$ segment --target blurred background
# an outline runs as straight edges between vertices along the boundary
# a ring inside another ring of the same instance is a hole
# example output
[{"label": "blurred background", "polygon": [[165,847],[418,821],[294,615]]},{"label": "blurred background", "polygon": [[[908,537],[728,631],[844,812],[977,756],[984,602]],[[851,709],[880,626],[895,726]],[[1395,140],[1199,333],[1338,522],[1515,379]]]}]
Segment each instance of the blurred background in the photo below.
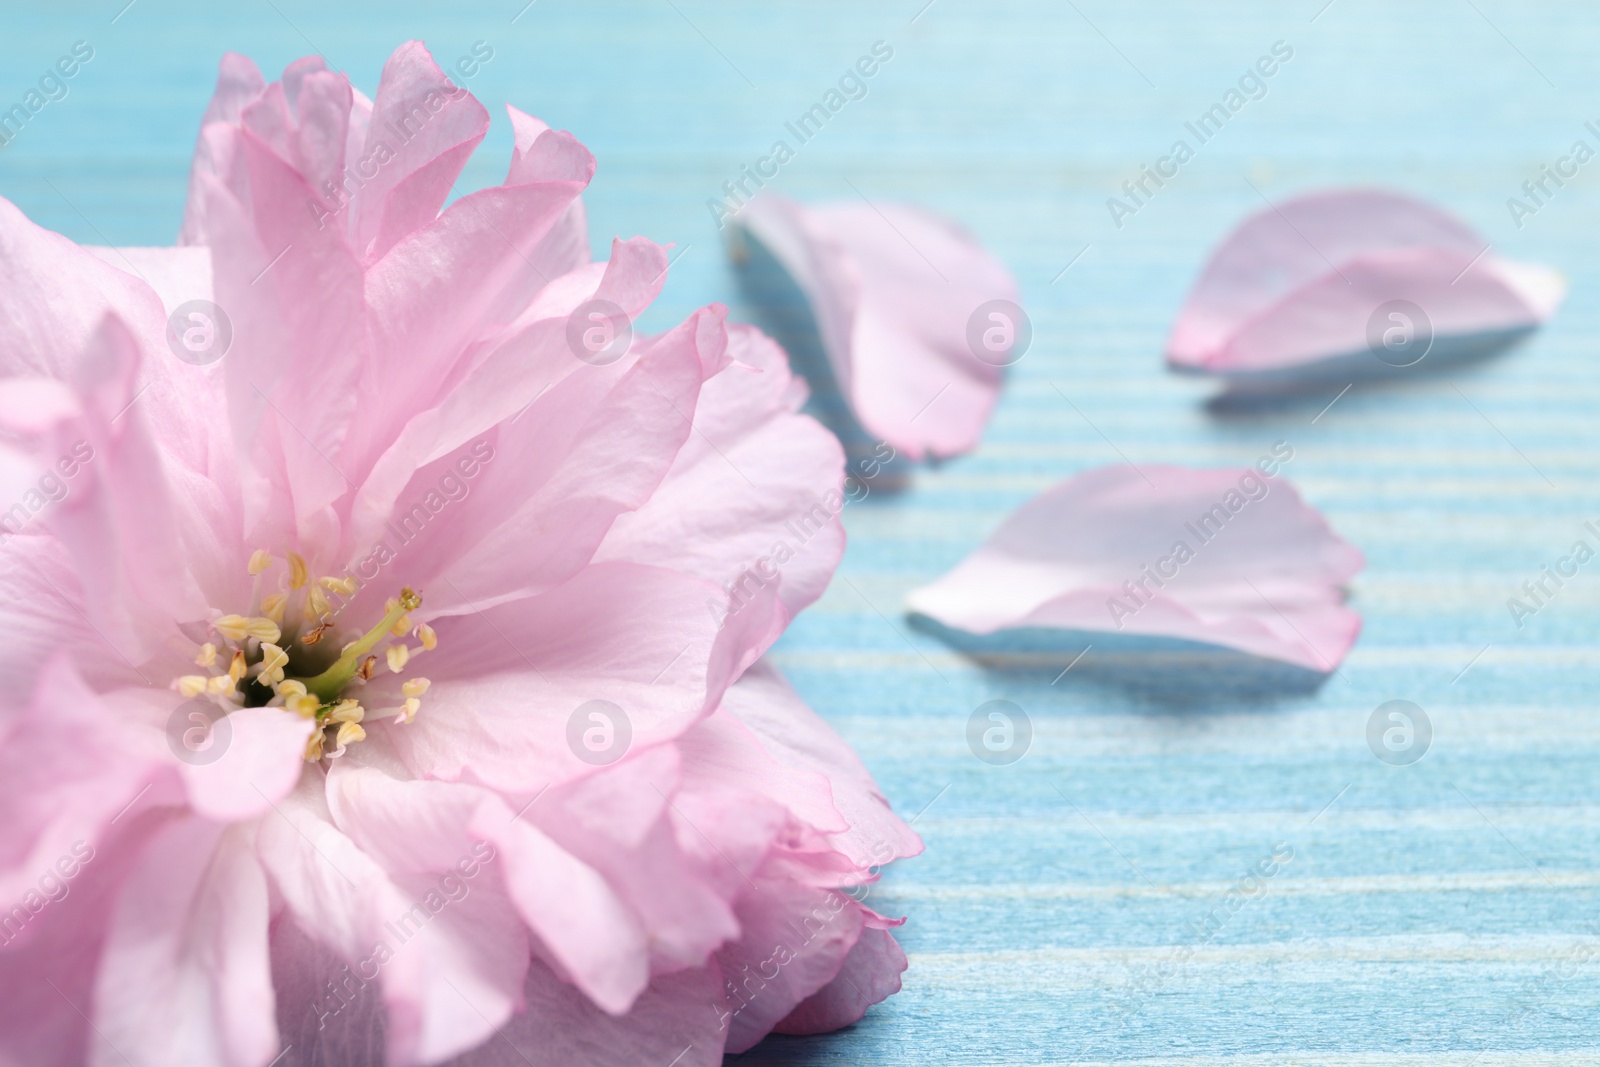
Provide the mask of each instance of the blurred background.
[{"label": "blurred background", "polygon": [[[0,152],[0,192],[38,222],[85,244],[170,244],[179,230],[191,149],[222,52],[248,53],[271,79],[290,59],[318,52],[370,95],[391,49],[419,37],[448,70],[463,56],[480,60],[462,83],[490,107],[495,125],[458,188],[500,181],[511,153],[506,101],[576,134],[600,161],[586,198],[596,255],[618,234],[676,243],[668,286],[641,326],[659,330],[711,300],[775,331],[803,362],[818,352],[804,315],[740,275],[709,203],[780,138],[797,151],[769,186],[796,199],[910,200],[960,220],[1017,274],[1035,333],[979,450],[845,508],[850,545],[840,576],[772,654],[805,697],[857,747],[893,803],[927,838],[927,855],[896,866],[870,900],[884,913],[907,916],[905,990],[841,1035],[769,1039],[741,1064],[1373,1063],[1600,1064],[1600,785],[1597,781],[1600,575],[1583,572],[1520,628],[1505,604],[1600,517],[1596,365],[1600,160],[1519,219],[1506,202],[1581,139],[1600,150],[1600,16],[1587,4],[1501,0],[1228,2],[924,0],[755,4],[682,0],[344,4],[246,0],[231,5],[112,0],[9,7],[0,20],[0,111],[82,41],[94,55]],[[967,644],[904,617],[904,593],[946,571],[1024,500],[1064,477],[1103,463],[1249,464],[1281,440],[1295,449],[1284,473],[1369,560],[1351,591],[1366,627],[1351,657],[1320,686],[1210,649],[1124,647],[1091,635]],[[1213,245],[1245,215],[1305,190],[1350,184],[1390,186],[1440,203],[1478,229],[1498,254],[1560,267],[1572,293],[1549,327],[1497,358],[1457,369],[1245,410],[1209,403],[1217,386],[1165,373],[1162,348],[1175,312]],[[1013,700],[1032,720],[1031,749],[1009,767],[984,764],[966,746],[967,717],[988,699]],[[1375,759],[1365,730],[1377,706],[1409,699],[1429,716],[1433,738],[1419,761],[1399,767]],[[881,41],[893,57],[803,146],[785,129]],[[1264,89],[1203,146],[1185,128],[1276,46],[1280,64]],[[1134,214],[1114,220],[1106,202],[1182,137],[1197,154]],[[1276,856],[1277,870],[1242,908],[1222,906],[1249,869]]]}]

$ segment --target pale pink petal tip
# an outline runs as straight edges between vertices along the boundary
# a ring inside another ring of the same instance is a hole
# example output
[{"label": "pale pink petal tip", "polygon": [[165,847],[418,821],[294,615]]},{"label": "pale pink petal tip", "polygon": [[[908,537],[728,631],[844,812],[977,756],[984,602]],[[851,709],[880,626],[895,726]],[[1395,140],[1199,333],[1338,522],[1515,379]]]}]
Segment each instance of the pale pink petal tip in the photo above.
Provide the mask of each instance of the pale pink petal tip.
[{"label": "pale pink petal tip", "polygon": [[852,412],[865,431],[913,460],[962,454],[976,446],[995,404],[1003,368],[1023,357],[1031,340],[1031,325],[1020,306],[1017,283],[1001,262],[959,226],[924,209],[890,202],[849,201],[810,206],[765,193],[741,209],[737,220],[789,273],[810,304],[832,371]]},{"label": "pale pink petal tip", "polygon": [[1342,587],[1365,565],[1361,552],[1340,537],[1277,471],[1294,453],[1281,443],[1255,467],[1202,469],[1155,465],[1102,467],[1073,477],[1040,494],[1011,515],[990,539],[948,574],[910,594],[907,608],[950,627],[980,634],[1021,627],[1043,627],[1178,638],[1236,649],[1324,673],[1334,671],[1355,641],[1361,617],[1345,605]]},{"label": "pale pink petal tip", "polygon": [[1241,223],[1214,253],[1180,310],[1166,347],[1170,369],[1244,379],[1295,376],[1337,360],[1353,373],[1414,365],[1433,351],[1434,362],[1487,347],[1546,322],[1567,293],[1566,280],[1554,269],[1502,259],[1484,238],[1440,208],[1397,192],[1357,189],[1312,193],[1262,209]]}]

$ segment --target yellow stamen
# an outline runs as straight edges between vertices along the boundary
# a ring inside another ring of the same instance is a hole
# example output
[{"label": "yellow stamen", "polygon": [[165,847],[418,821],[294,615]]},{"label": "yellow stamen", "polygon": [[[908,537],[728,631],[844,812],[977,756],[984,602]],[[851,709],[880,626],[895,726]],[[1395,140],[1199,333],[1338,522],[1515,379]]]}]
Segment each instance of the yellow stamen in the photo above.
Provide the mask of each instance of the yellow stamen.
[{"label": "yellow stamen", "polygon": [[323,754],[324,733],[320,730],[316,730],[308,740],[305,752],[305,759],[309,762],[315,762],[321,759]]},{"label": "yellow stamen", "polygon": [[415,697],[409,697],[403,703],[401,712],[398,717],[398,721],[402,724],[410,724],[415,718],[420,708],[420,700]]},{"label": "yellow stamen", "polygon": [[353,699],[344,699],[334,706],[328,717],[330,721],[344,723],[358,723],[364,719],[364,709],[359,702]]},{"label": "yellow stamen", "polygon": [[289,578],[290,589],[300,589],[306,585],[309,577],[309,572],[306,562],[302,556],[295,552],[288,552],[287,557],[290,571]]},{"label": "yellow stamen", "polygon": [[272,619],[263,617],[246,617],[231,614],[222,616],[213,623],[214,628],[224,637],[233,642],[241,642],[249,636],[264,642],[277,642],[281,636],[281,629]]},{"label": "yellow stamen", "polygon": [[223,696],[233,692],[237,681],[229,675],[224,674],[209,678],[207,682],[207,693],[216,696]]},{"label": "yellow stamen", "polygon": [[405,681],[402,685],[402,695],[408,698],[419,697],[427,691],[431,684],[430,679],[423,677],[417,677]]},{"label": "yellow stamen", "polygon": [[422,597],[406,587],[398,601],[378,624],[357,640],[346,647],[337,661],[316,677],[304,680],[308,690],[327,700],[333,700],[361,669],[363,677],[371,677],[362,660],[385,635],[401,615],[420,606]]},{"label": "yellow stamen", "polygon": [[275,686],[284,679],[284,667],[288,664],[289,657],[283,649],[273,643],[263,643],[263,656],[259,678],[262,683],[269,686]]},{"label": "yellow stamen", "polygon": [[391,636],[398,638],[405,636],[412,628],[412,624],[408,615],[403,615],[395,624],[390,631]]},{"label": "yellow stamen", "polygon": [[243,641],[248,634],[249,620],[242,616],[235,614],[229,614],[221,617],[213,624],[218,633],[228,640],[236,642]]},{"label": "yellow stamen", "polygon": [[308,719],[315,718],[321,706],[321,700],[314,695],[306,693],[289,697],[285,701],[284,707],[291,712]]},{"label": "yellow stamen", "polygon": [[215,663],[217,655],[217,647],[214,643],[206,642],[201,647],[199,652],[194,661],[197,666],[208,667]]},{"label": "yellow stamen", "polygon": [[274,593],[263,598],[261,602],[261,608],[263,615],[281,627],[287,596],[282,593]]},{"label": "yellow stamen", "polygon": [[326,593],[320,587],[312,587],[308,592],[305,600],[304,609],[305,618],[309,620],[317,620],[331,613],[332,607]]},{"label": "yellow stamen", "polygon": [[248,573],[252,576],[258,576],[271,566],[273,556],[265,549],[256,549],[251,556],[247,567]]},{"label": "yellow stamen", "polygon": [[248,668],[246,658],[243,652],[235,649],[226,674],[235,684],[243,678]]},{"label": "yellow stamen", "polygon": [[207,676],[198,675],[181,676],[177,681],[178,690],[183,697],[190,699],[197,697],[205,691],[210,680]]},{"label": "yellow stamen", "polygon": [[326,590],[347,597],[353,596],[359,589],[358,583],[354,577],[346,576],[342,577],[323,577],[319,579],[319,584]]},{"label": "yellow stamen", "polygon": [[415,635],[419,640],[424,650],[431,651],[436,648],[438,642],[436,633],[430,625],[424,623],[416,627]]},{"label": "yellow stamen", "polygon": [[336,748],[334,752],[328,754],[334,759],[342,755],[349,744],[362,740],[367,736],[364,730],[359,724],[353,722],[345,722],[339,726],[335,739]]},{"label": "yellow stamen", "polygon": [[405,645],[392,645],[386,651],[386,658],[389,669],[394,673],[400,673],[404,668],[410,657],[410,648]]}]

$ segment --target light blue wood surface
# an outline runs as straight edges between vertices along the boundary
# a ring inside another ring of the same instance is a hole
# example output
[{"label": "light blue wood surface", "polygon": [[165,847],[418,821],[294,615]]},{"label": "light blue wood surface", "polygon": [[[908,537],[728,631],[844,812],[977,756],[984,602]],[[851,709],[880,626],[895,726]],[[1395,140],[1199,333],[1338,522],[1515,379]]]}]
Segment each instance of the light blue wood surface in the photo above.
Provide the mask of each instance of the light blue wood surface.
[{"label": "light blue wood surface", "polygon": [[[1518,229],[1504,204],[1600,119],[1600,18],[1581,3],[13,4],[0,14],[0,107],[20,96],[77,39],[96,56],[0,156],[0,194],[82,243],[169,243],[179,226],[188,154],[220,53],[254,55],[267,71],[319,50],[370,91],[387,51],[423,37],[444,62],[485,41],[496,50],[469,89],[573,130],[600,158],[588,200],[597,252],[614,233],[678,242],[681,256],[647,327],[723,299],[739,318],[782,323],[784,309],[755,307],[722,248],[705,203],[878,39],[895,55],[775,180],[800,198],[906,199],[960,219],[1014,268],[1037,328],[974,455],[919,473],[909,491],[849,506],[850,547],[839,580],[779,645],[776,658],[812,703],[859,748],[893,801],[927,838],[925,857],[895,867],[878,906],[908,917],[904,992],[844,1034],[771,1040],[738,1061],[751,1064],[1579,1064],[1600,1062],[1600,562],[1519,631],[1504,603],[1597,519],[1598,160]],[[1037,490],[1097,463],[1245,463],[1285,439],[1296,449],[1286,473],[1368,555],[1352,599],[1367,621],[1359,644],[1336,676],[1315,690],[1237,657],[1081,640],[998,642],[964,652],[902,616],[906,591],[940,574]],[[1163,372],[1159,353],[1173,313],[1209,249],[1241,215],[1306,188],[1345,182],[1398,185],[1465,216],[1502,254],[1559,265],[1573,296],[1545,331],[1511,354],[1450,373],[1257,413],[1212,413],[1206,385]],[[1138,214],[1118,229],[1104,202],[1281,39],[1295,51],[1269,84]],[[1431,752],[1410,768],[1379,763],[1365,741],[1368,714],[1386,699],[1424,706],[1435,727]],[[983,700],[1004,697],[1028,711],[1037,734],[1028,756],[992,768],[964,740],[967,715]],[[1294,859],[1209,936],[1195,934],[1245,872],[1284,842]],[[497,179],[510,152],[503,114],[463,188]]]}]

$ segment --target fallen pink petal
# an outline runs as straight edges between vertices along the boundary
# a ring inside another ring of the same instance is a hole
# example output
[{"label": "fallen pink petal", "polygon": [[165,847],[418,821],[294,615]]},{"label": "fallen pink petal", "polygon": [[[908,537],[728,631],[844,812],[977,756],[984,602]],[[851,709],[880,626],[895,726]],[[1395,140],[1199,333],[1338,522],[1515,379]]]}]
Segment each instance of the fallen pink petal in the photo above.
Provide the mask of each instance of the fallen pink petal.
[{"label": "fallen pink petal", "polygon": [[1032,328],[1020,306],[1017,284],[1003,264],[957,224],[922,208],[894,202],[859,200],[807,205],[766,192],[741,209],[737,222],[775,257],[808,300],[835,380],[863,431],[912,460],[952,457],[977,447],[997,399],[1003,368],[1024,357]]},{"label": "fallen pink petal", "polygon": [[[226,56],[197,144],[180,248],[85,250],[0,201],[0,424],[29,449],[0,451],[0,473],[19,492],[43,472],[71,489],[5,543],[5,714],[0,741],[0,899],[23,902],[0,923],[0,1061],[31,1064],[647,1064],[710,1067],[772,1033],[816,1033],[849,1025],[898,988],[907,960],[867,896],[883,865],[922,848],[852,752],[760,657],[827,584],[842,554],[843,450],[801,407],[808,395],[776,343],[711,304],[656,337],[632,332],[667,277],[667,250],[643,238],[615,241],[608,262],[591,262],[582,194],[596,163],[574,136],[512,110],[515,145],[505,182],[445,201],[489,127],[489,113],[413,42],[394,52],[370,101],[316,57],[296,62],[269,85],[247,58]],[[809,535],[775,565],[766,555],[797,519]]]},{"label": "fallen pink petal", "polygon": [[1365,375],[1418,364],[1432,353],[1434,363],[1487,350],[1548,320],[1566,295],[1566,280],[1553,269],[1503,258],[1477,233],[1449,213],[1422,200],[1390,191],[1357,189],[1312,193],[1261,208],[1234,229],[1215,251],[1183,303],[1167,343],[1168,367],[1179,372],[1214,375],[1241,382],[1283,380],[1317,372]]},{"label": "fallen pink petal", "polygon": [[1155,464],[1106,466],[1082,473],[1047,490],[1015,511],[987,541],[950,572],[908,596],[908,609],[952,628],[980,635],[1027,626],[1177,638],[1233,649],[1324,673],[1334,671],[1357,639],[1361,617],[1344,603],[1344,586],[1365,565],[1361,553],[1338,535],[1279,473],[1293,449],[1281,443],[1254,467],[1201,469]]}]

